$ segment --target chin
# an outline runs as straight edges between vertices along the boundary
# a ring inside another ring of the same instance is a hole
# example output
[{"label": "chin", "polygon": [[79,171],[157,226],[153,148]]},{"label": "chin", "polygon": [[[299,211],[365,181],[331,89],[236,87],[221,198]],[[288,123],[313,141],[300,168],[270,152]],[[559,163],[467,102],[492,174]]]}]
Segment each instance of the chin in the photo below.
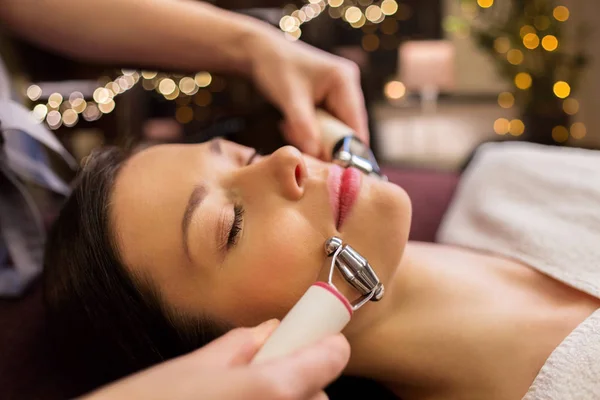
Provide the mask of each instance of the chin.
[{"label": "chin", "polygon": [[410,227],[412,209],[410,199],[405,191],[400,187],[394,184],[373,179],[364,179],[361,194],[340,230],[342,239],[364,256],[368,260],[384,286],[391,280],[400,263],[408,238]]}]

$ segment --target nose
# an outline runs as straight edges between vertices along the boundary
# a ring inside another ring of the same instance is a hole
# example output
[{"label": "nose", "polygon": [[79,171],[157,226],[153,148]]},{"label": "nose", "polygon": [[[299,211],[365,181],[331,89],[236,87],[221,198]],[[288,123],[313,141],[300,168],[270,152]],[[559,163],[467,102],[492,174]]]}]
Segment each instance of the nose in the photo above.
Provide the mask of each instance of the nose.
[{"label": "nose", "polygon": [[277,185],[283,196],[291,200],[298,200],[303,196],[304,190],[304,181],[306,177],[307,171],[303,156],[301,152],[292,146],[284,146],[273,153],[269,158],[269,167],[277,183]]}]

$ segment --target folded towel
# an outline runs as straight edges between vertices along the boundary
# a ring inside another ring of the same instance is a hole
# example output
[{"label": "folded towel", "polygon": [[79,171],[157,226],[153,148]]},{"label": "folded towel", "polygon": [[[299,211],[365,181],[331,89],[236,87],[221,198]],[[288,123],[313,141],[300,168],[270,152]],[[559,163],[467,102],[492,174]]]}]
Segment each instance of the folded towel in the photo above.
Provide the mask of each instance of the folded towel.
[{"label": "folded towel", "polygon": [[[516,259],[560,281],[600,299],[600,151],[544,146],[521,142],[505,142],[482,144],[465,171],[452,202],[438,232],[438,241],[486,251]],[[600,399],[600,312],[595,312],[563,341],[547,361],[526,396],[526,400],[543,399]]]}]

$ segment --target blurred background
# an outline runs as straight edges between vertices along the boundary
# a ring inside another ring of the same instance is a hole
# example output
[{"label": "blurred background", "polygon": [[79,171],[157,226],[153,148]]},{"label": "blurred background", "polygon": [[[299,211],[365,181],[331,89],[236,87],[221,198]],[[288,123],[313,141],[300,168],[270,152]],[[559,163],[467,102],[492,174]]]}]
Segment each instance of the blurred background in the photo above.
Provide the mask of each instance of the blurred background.
[{"label": "blurred background", "polygon": [[[214,5],[261,19],[281,29],[290,41],[299,40],[355,61],[360,66],[369,115],[373,149],[382,164],[459,171],[478,144],[486,141],[521,140],[560,146],[600,148],[600,116],[598,100],[600,85],[600,34],[593,21],[600,13],[600,2],[596,0],[254,0],[215,0]],[[203,71],[192,72],[139,70],[135,65],[97,66],[69,60],[6,36],[0,47],[12,71],[19,71],[14,83],[39,123],[46,124],[79,161],[100,145],[169,142],[196,142],[222,136],[270,151],[282,143],[278,128],[280,114],[263,100],[250,83],[235,77],[216,75]]]}]

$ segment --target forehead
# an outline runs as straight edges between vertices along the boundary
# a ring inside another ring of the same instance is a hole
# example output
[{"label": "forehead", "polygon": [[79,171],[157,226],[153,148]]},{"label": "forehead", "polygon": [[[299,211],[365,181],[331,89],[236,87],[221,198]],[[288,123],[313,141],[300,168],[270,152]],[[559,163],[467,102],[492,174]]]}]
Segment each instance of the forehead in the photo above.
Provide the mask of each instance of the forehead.
[{"label": "forehead", "polygon": [[[162,263],[183,262],[180,227],[183,213],[192,189],[209,171],[211,160],[206,144],[200,145],[162,145],[147,149],[130,158],[118,175],[111,198],[111,215],[124,263],[131,267],[157,262]],[[152,252],[143,250],[152,247]]]}]

